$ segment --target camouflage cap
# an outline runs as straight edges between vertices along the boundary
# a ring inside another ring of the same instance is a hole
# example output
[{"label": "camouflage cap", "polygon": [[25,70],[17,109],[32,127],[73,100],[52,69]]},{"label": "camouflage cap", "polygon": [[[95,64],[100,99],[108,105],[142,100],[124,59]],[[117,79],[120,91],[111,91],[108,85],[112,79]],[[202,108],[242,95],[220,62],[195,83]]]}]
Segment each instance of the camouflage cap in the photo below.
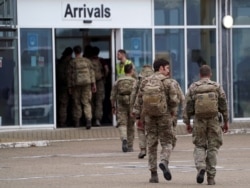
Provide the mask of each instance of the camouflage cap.
[{"label": "camouflage cap", "polygon": [[151,65],[144,65],[141,70],[141,71],[139,75],[141,77],[146,77],[152,75],[154,72]]}]

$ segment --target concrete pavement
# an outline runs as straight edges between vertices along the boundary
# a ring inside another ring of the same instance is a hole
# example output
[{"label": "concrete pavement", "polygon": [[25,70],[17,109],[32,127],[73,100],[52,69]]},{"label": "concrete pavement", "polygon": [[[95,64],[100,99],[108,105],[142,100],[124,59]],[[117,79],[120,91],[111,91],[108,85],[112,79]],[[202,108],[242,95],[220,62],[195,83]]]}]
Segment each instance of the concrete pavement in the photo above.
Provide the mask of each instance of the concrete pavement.
[{"label": "concrete pavement", "polygon": [[[148,156],[143,159],[138,159],[137,156],[139,151],[138,146],[138,138],[135,139],[134,148],[135,152],[123,153],[121,150],[121,141],[110,133],[112,127],[105,129],[111,137],[100,135],[96,138],[91,138],[74,141],[63,141],[51,140],[48,147],[35,147],[8,149],[0,149],[0,188],[7,188],[82,188],[149,188],[153,187],[186,188],[192,188],[206,186],[206,178],[202,185],[196,183],[196,171],[193,160],[193,147],[191,135],[179,135],[177,145],[171,156],[170,163],[170,169],[173,177],[171,181],[166,181],[158,168],[159,180],[159,184],[152,184],[148,183],[150,175],[147,164]],[[217,168],[216,185],[213,187],[224,188],[233,187],[248,188],[250,181],[250,162],[249,158],[250,154],[250,138],[249,134],[228,134],[224,136],[224,144],[219,151]],[[160,154],[160,145],[158,151]]]}]

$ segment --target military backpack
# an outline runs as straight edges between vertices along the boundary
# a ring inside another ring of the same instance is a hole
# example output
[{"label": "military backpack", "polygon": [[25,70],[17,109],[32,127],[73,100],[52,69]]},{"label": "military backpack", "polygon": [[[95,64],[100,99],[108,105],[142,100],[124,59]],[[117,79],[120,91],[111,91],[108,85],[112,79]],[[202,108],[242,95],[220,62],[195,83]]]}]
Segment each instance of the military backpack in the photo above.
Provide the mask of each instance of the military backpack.
[{"label": "military backpack", "polygon": [[118,100],[119,100],[121,104],[126,105],[130,104],[130,96],[132,92],[134,83],[136,80],[133,78],[132,77],[128,77],[124,76],[124,77],[119,78],[117,85],[118,93],[119,97],[118,95]]},{"label": "military backpack", "polygon": [[206,83],[208,84],[200,83],[196,83],[196,87],[197,86],[194,92],[194,104],[195,116],[198,118],[208,118],[215,117],[217,114],[218,116],[218,95],[216,91],[217,87],[213,84],[215,83]]},{"label": "military backpack", "polygon": [[166,78],[161,79],[156,76],[157,75],[152,75],[146,78],[145,79],[145,86],[143,87],[142,96],[143,103],[142,108],[142,112],[144,115],[153,116],[162,116],[162,115],[167,113],[167,106],[165,88],[163,82],[163,80],[168,79]]}]

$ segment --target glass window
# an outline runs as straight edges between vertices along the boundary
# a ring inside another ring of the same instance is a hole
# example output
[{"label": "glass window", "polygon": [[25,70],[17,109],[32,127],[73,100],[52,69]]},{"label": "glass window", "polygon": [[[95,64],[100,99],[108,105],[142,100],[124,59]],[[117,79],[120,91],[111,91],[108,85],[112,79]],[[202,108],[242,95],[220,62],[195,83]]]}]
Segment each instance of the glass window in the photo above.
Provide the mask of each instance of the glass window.
[{"label": "glass window", "polygon": [[155,0],[154,3],[154,17],[155,25],[183,25],[184,23],[184,0]]},{"label": "glass window", "polygon": [[214,29],[188,29],[187,32],[187,46],[188,50],[187,53],[188,57],[187,57],[188,79],[188,86],[193,82],[199,80],[199,70],[200,66],[204,64],[208,64],[211,67],[212,71],[212,80],[216,81],[216,74],[217,70],[216,63],[216,30]]},{"label": "glass window", "polygon": [[146,64],[151,64],[152,66],[152,33],[151,29],[124,29],[124,39],[123,37],[124,43],[124,48],[126,51],[128,55],[128,59],[132,60],[132,62],[134,62],[136,69],[137,72],[140,72],[142,66]]},{"label": "glass window", "polygon": [[18,72],[17,49],[18,49],[16,25],[16,5],[14,0],[0,0],[0,126],[13,125],[17,125],[20,123],[19,118],[19,97],[18,95],[19,91]]},{"label": "glass window", "polygon": [[249,35],[250,29],[233,29],[233,46],[232,44],[233,50],[233,82],[234,80],[233,89],[234,113],[234,117],[249,117],[250,115],[250,73],[249,75],[250,69],[250,37]]},{"label": "glass window", "polygon": [[[182,90],[184,94],[185,84],[185,68],[184,64],[185,60],[184,55],[184,30],[182,29],[156,29],[155,32],[155,58],[163,58],[169,61],[170,63],[171,73],[171,77],[178,81],[182,89]],[[179,120],[181,117],[181,112],[179,109]]]},{"label": "glass window", "polygon": [[21,72],[22,112],[22,120],[24,125],[35,124],[53,124],[53,86],[52,45],[52,38],[51,29],[20,29],[21,38]]},{"label": "glass window", "polygon": [[248,0],[232,0],[232,6],[233,12],[234,24],[237,25],[249,25],[250,23],[250,1]]},{"label": "glass window", "polygon": [[185,76],[184,71],[185,73],[184,61],[185,63],[184,54],[184,30],[182,29],[156,29],[155,32],[155,50],[156,58],[164,58],[168,60],[170,62],[171,66],[171,71],[172,77],[178,81],[184,92],[185,84]]},{"label": "glass window", "polygon": [[187,3],[187,24],[190,25],[214,25],[216,24],[215,20],[216,10],[216,0],[188,0]]}]

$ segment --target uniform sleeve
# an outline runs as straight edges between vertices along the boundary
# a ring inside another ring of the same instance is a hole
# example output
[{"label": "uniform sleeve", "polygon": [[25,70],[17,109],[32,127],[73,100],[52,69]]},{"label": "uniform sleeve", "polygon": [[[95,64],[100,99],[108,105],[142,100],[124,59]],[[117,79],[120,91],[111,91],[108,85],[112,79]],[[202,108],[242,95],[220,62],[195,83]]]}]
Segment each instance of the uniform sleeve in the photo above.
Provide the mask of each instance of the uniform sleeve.
[{"label": "uniform sleeve", "polygon": [[219,111],[222,115],[225,123],[226,122],[227,122],[229,118],[227,105],[227,101],[225,93],[222,87],[220,86],[219,85],[219,89],[218,104]]},{"label": "uniform sleeve", "polygon": [[73,85],[72,81],[74,81],[72,79],[73,69],[71,61],[70,62],[67,68],[68,68],[67,71],[67,81],[68,87],[72,87]]},{"label": "uniform sleeve", "polygon": [[135,115],[137,119],[140,117],[142,110],[143,101],[142,98],[142,92],[146,82],[146,80],[145,80],[138,85],[138,90],[137,94],[135,98],[135,100],[132,111]]},{"label": "uniform sleeve", "polygon": [[95,71],[93,63],[88,59],[89,69],[90,73],[90,77],[91,83],[95,83],[96,82],[95,77]]},{"label": "uniform sleeve", "polygon": [[133,107],[133,106],[135,102],[137,93],[138,93],[139,85],[139,81],[138,80],[134,82],[134,83],[130,97],[130,98],[131,112]]},{"label": "uniform sleeve", "polygon": [[117,83],[119,82],[116,81],[111,90],[110,100],[114,102],[117,100]]},{"label": "uniform sleeve", "polygon": [[192,102],[192,98],[190,93],[190,89],[189,89],[186,94],[185,96],[185,100],[183,106],[183,122],[188,125],[190,125],[191,113],[187,113],[190,111],[193,111],[194,109],[193,110],[191,105],[187,105],[187,104],[191,104]]}]

